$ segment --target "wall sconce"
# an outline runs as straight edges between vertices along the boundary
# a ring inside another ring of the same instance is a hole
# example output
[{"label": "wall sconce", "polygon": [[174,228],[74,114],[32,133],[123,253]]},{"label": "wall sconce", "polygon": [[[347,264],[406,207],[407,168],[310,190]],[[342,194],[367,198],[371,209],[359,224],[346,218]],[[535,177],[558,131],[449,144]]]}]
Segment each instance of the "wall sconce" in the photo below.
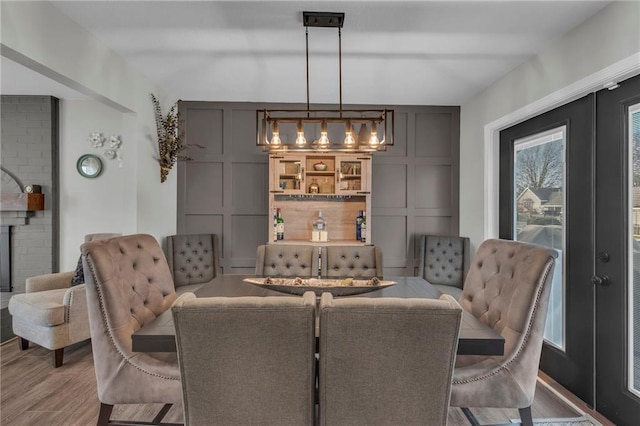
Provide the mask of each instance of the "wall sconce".
[{"label": "wall sconce", "polygon": [[[306,30],[307,106],[306,110],[256,110],[256,145],[268,152],[277,152],[301,150],[322,151],[368,152],[385,151],[386,147],[394,145],[394,111],[389,109],[373,110],[342,110],[342,57],[341,30],[344,20],[344,13],[324,12],[303,12],[303,24]],[[340,106],[338,110],[322,110],[310,109],[309,96],[309,58],[308,27],[338,28],[339,45],[339,78]],[[354,137],[354,125],[360,124],[358,138]],[[306,139],[309,132],[315,136],[311,143]],[[283,127],[291,128],[291,131],[282,132]],[[332,127],[333,132],[329,131],[328,126]],[[293,133],[293,126],[295,126],[295,137]]]}]

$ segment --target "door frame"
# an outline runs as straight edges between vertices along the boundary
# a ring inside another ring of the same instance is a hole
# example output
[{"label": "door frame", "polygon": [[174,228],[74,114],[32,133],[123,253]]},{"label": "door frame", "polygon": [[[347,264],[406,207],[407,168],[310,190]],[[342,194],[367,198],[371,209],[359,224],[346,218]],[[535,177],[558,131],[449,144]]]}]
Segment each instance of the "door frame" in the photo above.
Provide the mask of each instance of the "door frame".
[{"label": "door frame", "polygon": [[484,126],[484,239],[499,237],[499,193],[500,131],[513,126],[518,123],[573,101],[602,88],[610,86],[613,82],[626,80],[640,72],[640,51],[607,67],[589,75],[576,82],[555,91],[550,94],[505,115],[489,123]]}]

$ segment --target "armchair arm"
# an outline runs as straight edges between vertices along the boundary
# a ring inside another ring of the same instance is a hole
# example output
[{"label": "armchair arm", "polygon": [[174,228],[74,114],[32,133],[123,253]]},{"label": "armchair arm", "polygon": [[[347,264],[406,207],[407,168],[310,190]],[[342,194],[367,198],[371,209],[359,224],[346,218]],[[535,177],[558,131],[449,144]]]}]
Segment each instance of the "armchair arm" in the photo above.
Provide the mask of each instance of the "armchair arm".
[{"label": "armchair arm", "polygon": [[63,303],[65,306],[65,322],[68,323],[69,337],[72,342],[80,341],[90,338],[90,328],[87,304],[86,288],[85,284],[69,287],[65,293],[63,299]]},{"label": "armchair arm", "polygon": [[26,283],[26,293],[31,293],[49,290],[69,288],[71,285],[71,280],[74,274],[75,273],[72,271],[58,273],[48,274],[27,278]]}]

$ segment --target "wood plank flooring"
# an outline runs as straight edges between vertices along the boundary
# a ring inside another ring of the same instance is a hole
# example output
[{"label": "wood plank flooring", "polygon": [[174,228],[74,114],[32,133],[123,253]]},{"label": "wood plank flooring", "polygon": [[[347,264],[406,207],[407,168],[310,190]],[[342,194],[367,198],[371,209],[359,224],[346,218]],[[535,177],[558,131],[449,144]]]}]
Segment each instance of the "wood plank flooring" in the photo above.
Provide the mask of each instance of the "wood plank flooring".
[{"label": "wood plank flooring", "polygon": [[[59,369],[52,368],[50,351],[33,344],[27,351],[20,351],[15,339],[0,345],[0,426],[38,426],[42,425],[61,426],[87,426],[96,424],[99,408],[91,347],[88,341],[65,348],[64,363]],[[538,384],[533,410],[534,418],[571,418],[581,416],[557,397],[545,386]],[[116,406],[112,417],[118,419],[139,420],[151,420],[162,404],[147,404],[143,405]],[[517,410],[499,409],[472,409],[481,424],[509,423],[510,419],[519,417]],[[459,409],[454,408],[449,411],[448,422],[449,426],[470,425]],[[182,422],[182,406],[174,406],[164,420],[170,422]]]}]

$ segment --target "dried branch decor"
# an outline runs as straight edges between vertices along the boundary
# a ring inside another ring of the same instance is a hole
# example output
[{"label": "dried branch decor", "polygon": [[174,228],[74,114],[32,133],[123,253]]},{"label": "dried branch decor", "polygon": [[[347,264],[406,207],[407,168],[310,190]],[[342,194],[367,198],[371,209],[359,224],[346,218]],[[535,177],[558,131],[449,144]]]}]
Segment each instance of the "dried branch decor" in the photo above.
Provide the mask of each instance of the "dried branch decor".
[{"label": "dried branch decor", "polygon": [[158,99],[151,93],[151,98],[153,103],[158,140],[159,156],[158,160],[160,165],[161,178],[161,182],[165,181],[169,172],[177,160],[191,160],[188,156],[179,154],[190,146],[196,146],[203,148],[202,146],[193,144],[186,144],[184,141],[184,132],[180,130],[179,126],[180,120],[180,115],[177,108],[177,103],[173,104],[169,110],[166,116],[163,116]]}]

